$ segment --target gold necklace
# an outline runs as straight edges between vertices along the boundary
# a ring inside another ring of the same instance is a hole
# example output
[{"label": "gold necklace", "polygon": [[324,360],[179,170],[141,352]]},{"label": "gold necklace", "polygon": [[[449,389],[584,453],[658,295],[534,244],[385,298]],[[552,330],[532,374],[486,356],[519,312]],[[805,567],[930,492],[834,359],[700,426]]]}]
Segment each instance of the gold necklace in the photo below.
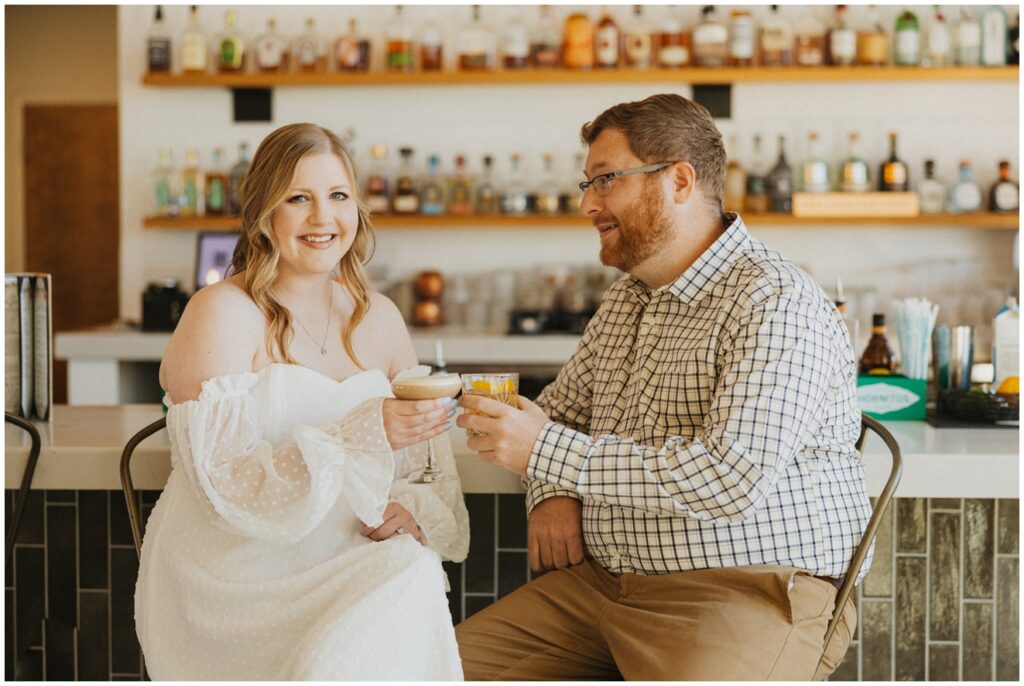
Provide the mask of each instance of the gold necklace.
[{"label": "gold necklace", "polygon": [[[333,288],[329,281],[329,300],[327,324],[323,339],[318,345],[315,338],[293,312],[289,311],[293,319],[319,348],[321,355],[326,356],[327,354],[326,341],[330,331],[330,327],[333,308]],[[274,292],[274,297],[280,301]]]}]

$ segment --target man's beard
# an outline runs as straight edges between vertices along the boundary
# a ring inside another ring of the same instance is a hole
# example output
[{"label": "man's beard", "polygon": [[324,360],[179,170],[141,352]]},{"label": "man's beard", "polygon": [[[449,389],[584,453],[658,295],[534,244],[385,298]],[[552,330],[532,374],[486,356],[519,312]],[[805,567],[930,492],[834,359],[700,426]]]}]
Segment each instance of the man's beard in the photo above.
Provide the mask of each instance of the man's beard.
[{"label": "man's beard", "polygon": [[599,256],[602,264],[615,267],[623,271],[628,272],[652,256],[667,244],[670,231],[669,223],[661,203],[662,190],[660,184],[648,181],[641,193],[618,218],[617,237],[602,244]]}]

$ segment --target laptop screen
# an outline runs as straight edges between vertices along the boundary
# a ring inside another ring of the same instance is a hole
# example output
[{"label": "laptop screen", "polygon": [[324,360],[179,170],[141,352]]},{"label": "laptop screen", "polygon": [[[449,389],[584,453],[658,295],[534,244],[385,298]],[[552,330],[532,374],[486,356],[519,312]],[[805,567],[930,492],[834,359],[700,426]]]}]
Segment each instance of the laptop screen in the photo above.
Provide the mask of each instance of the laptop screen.
[{"label": "laptop screen", "polygon": [[195,289],[198,290],[203,287],[224,279],[230,266],[234,250],[239,234],[234,232],[204,232],[199,234],[198,238],[195,277]]}]

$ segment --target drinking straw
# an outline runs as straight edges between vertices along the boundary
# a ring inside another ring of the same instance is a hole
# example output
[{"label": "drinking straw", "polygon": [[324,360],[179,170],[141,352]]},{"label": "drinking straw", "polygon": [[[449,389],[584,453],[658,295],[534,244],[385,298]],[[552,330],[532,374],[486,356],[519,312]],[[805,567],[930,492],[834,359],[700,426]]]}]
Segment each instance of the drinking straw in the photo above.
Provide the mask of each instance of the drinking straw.
[{"label": "drinking straw", "polygon": [[939,308],[925,298],[907,298],[893,302],[896,313],[895,321],[903,375],[911,379],[926,379],[929,347]]}]

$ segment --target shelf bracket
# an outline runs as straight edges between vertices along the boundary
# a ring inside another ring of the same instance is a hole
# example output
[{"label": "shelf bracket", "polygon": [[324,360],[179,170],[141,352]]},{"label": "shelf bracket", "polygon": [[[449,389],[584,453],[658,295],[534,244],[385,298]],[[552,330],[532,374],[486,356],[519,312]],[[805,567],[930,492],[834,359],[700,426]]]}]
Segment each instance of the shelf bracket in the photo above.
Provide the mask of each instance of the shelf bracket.
[{"label": "shelf bracket", "polygon": [[701,84],[693,86],[693,100],[706,108],[714,119],[731,119],[731,84]]},{"label": "shelf bracket", "polygon": [[233,112],[234,122],[272,122],[272,88],[232,88]]}]

